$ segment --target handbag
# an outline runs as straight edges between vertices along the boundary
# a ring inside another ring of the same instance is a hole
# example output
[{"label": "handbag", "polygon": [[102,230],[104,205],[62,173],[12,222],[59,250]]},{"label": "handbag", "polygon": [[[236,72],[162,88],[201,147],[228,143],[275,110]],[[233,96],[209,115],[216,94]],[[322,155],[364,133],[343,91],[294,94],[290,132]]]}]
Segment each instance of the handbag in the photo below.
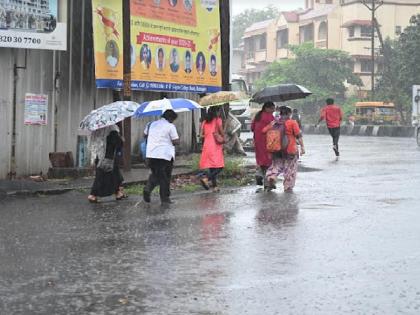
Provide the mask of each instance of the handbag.
[{"label": "handbag", "polygon": [[[101,160],[100,160],[98,164],[98,168],[102,169],[105,173],[109,173],[113,171],[114,165],[114,159],[105,158]],[[115,158],[115,155],[114,156]]]},{"label": "handbag", "polygon": [[140,151],[141,157],[142,155],[143,160],[146,160],[147,144],[147,139],[149,135],[150,125],[151,127],[151,122],[149,122],[147,126],[147,136],[141,141],[139,145]]}]

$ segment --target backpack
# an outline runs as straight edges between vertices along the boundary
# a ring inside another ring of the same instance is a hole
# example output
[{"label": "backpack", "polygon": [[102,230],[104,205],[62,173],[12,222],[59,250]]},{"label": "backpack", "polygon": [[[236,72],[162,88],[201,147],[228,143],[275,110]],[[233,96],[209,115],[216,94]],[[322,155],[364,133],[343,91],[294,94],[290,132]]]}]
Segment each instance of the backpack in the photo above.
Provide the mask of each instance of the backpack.
[{"label": "backpack", "polygon": [[286,136],[285,122],[281,122],[283,123],[276,123],[277,128],[272,129],[267,132],[266,137],[266,148],[268,152],[273,153],[282,153],[287,154],[287,149],[289,145],[289,140],[287,134]]}]

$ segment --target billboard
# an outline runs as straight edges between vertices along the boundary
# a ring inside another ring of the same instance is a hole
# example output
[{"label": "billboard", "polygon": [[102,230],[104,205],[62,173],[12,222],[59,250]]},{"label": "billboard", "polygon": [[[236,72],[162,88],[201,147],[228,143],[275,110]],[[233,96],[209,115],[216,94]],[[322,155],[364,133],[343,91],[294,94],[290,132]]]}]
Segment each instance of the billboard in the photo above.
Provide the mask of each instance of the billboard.
[{"label": "billboard", "polygon": [[64,50],[67,48],[67,34],[66,23],[58,22],[58,0],[40,0],[30,1],[8,0],[0,0],[0,47],[22,48],[31,49]]},{"label": "billboard", "polygon": [[[221,57],[219,0],[131,0],[130,10],[131,14],[131,69],[132,89],[138,90],[203,93],[221,91]],[[122,88],[122,83],[122,25],[121,21],[122,13],[121,5],[117,6],[112,1],[100,0],[93,0],[94,18],[95,57],[97,81],[97,88]],[[106,61],[109,55],[114,55],[110,62]],[[113,53],[109,47],[117,47]]]}]

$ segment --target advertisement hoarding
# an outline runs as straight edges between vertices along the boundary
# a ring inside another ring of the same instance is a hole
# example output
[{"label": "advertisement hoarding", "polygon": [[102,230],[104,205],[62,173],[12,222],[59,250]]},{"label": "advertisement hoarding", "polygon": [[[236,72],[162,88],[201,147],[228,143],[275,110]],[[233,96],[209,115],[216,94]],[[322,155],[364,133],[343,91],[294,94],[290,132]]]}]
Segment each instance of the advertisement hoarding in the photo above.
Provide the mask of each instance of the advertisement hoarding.
[{"label": "advertisement hoarding", "polygon": [[[146,90],[201,93],[214,92],[221,89],[221,57],[219,4],[217,0],[131,0],[130,10],[131,14],[131,68],[132,90]],[[95,56],[97,85],[100,88],[122,88],[122,25],[121,21],[122,11],[121,5],[115,5],[113,1],[99,0],[93,0],[94,19]]]},{"label": "advertisement hoarding", "polygon": [[67,46],[67,32],[66,23],[58,21],[58,0],[27,1],[9,0],[0,0],[0,47],[35,49],[58,50],[66,50]]}]

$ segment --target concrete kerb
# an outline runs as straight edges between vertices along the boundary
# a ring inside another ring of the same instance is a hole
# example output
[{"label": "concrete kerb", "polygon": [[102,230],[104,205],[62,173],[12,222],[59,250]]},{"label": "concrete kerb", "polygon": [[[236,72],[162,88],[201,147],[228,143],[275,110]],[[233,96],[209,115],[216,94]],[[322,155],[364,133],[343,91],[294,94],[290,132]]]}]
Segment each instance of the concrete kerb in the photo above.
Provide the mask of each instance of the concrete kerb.
[{"label": "concrete kerb", "polygon": [[[362,136],[367,136],[390,137],[415,137],[415,127],[405,126],[379,125],[346,125],[341,127],[341,135]],[[329,134],[327,127],[325,125],[316,127],[313,125],[304,125],[303,127],[304,133],[309,134]]]}]

